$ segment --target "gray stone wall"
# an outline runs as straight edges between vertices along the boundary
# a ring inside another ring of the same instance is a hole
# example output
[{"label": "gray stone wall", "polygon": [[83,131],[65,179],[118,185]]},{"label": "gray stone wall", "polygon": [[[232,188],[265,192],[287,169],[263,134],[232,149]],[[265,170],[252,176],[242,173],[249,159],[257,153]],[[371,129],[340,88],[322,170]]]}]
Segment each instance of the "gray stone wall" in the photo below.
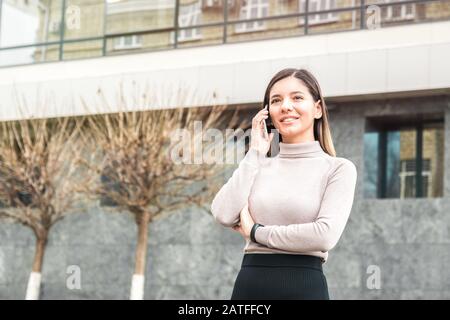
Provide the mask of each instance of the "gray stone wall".
[{"label": "gray stone wall", "polygon": [[[330,112],[332,132],[338,156],[350,158],[358,167],[358,183],[350,220],[339,243],[330,253],[328,262],[324,266],[332,299],[450,299],[450,272],[447,266],[450,262],[450,159],[450,113],[449,100],[446,96],[404,100],[336,103],[338,109]],[[56,225],[51,233],[44,261],[43,274],[42,299],[128,299],[135,255],[136,227],[130,215],[110,212],[93,205],[89,212],[71,215]],[[145,299],[229,299],[242,258],[244,242],[238,234],[220,226],[206,213],[196,209],[187,208],[150,225]],[[442,112],[445,116],[445,150],[444,197],[431,199],[363,199],[363,138],[366,117],[377,115],[408,114],[412,113]],[[0,299],[23,299],[34,253],[34,237],[31,231],[19,225],[0,223]],[[81,268],[81,290],[66,289],[67,269],[72,264]],[[368,277],[367,268],[371,265],[379,266],[381,273],[381,289],[368,289],[366,283]]]},{"label": "gray stone wall", "polygon": [[[347,227],[336,248],[330,252],[330,257],[325,267],[327,273],[332,299],[450,299],[450,272],[447,266],[450,261],[450,195],[449,191],[450,179],[450,106],[448,96],[421,98],[349,103],[332,115],[334,134],[338,154],[353,160],[358,169],[358,182],[355,200]],[[445,120],[445,132],[444,198],[398,199],[364,199],[363,193],[364,151],[363,135],[366,117],[400,115],[427,114],[442,113]],[[379,266],[381,273],[381,290],[369,290],[366,285],[369,275],[367,268],[372,265]]]}]

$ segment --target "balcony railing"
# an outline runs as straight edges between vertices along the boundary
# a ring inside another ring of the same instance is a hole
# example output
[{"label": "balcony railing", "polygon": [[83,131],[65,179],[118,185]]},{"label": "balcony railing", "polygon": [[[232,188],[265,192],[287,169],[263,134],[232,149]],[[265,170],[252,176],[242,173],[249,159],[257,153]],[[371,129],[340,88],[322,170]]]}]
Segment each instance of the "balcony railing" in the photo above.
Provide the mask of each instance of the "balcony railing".
[{"label": "balcony railing", "polygon": [[[83,1],[61,0],[61,20],[54,25],[47,23],[47,29],[53,32],[52,40],[41,41],[16,45],[2,44],[2,28],[8,30],[8,19],[4,20],[2,14],[2,3],[9,0],[0,0],[0,67],[27,64],[106,56],[119,54],[176,49],[182,47],[218,45],[222,44],[267,39],[356,30],[371,28],[373,23],[377,23],[382,28],[394,25],[446,20],[450,20],[450,0],[347,0],[348,5],[336,7],[336,1],[326,0],[286,0],[285,2],[297,2],[299,11],[291,13],[252,17],[253,13],[268,14],[268,0],[251,0],[239,2],[251,7],[241,6],[236,19],[230,16],[229,4],[235,10],[237,0],[198,0],[202,5],[198,5],[190,12],[181,12],[180,0],[173,0],[172,8],[162,5],[160,9],[155,5],[149,6],[145,1],[146,7],[137,12],[148,10],[172,10],[173,20],[169,26],[160,28],[141,28],[135,31],[119,32],[107,30],[108,15],[118,14],[118,9],[108,11],[107,7],[111,0],[105,0],[102,19],[103,31],[98,35],[91,37],[79,37],[66,34],[68,10],[78,10],[71,3],[81,3]],[[220,21],[205,23],[198,22],[195,16],[206,6],[213,6],[220,2]],[[129,2],[125,8],[128,12],[133,9]],[[256,9],[249,14],[250,9]],[[256,8],[261,3],[261,8]],[[194,24],[186,25],[193,21]],[[186,15],[182,19],[180,15]]]}]

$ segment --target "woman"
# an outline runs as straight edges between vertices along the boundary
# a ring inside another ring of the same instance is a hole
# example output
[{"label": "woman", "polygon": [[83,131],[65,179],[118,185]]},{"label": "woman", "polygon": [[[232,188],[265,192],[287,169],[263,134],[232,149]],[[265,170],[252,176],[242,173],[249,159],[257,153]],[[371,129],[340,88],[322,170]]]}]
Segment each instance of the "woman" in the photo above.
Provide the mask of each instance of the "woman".
[{"label": "woman", "polygon": [[[231,299],[329,299],[327,283],[321,266],[327,259],[328,253],[337,243],[344,229],[352,207],[357,177],[356,167],[349,159],[336,157],[329,127],[327,109],[318,82],[308,70],[288,68],[280,71],[270,81],[264,95],[264,108],[255,115],[252,122],[251,140],[249,150],[231,177],[212,200],[211,209],[216,221],[239,232],[246,241],[241,269],[236,279]],[[274,158],[266,157],[274,133],[268,134],[264,127],[268,118],[280,134],[280,151]]]}]

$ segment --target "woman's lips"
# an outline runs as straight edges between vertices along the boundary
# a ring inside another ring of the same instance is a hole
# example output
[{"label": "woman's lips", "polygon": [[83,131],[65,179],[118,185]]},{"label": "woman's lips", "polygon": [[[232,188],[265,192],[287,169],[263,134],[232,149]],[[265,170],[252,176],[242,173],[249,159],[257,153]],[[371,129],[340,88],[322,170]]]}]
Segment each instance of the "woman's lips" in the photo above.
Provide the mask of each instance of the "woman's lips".
[{"label": "woman's lips", "polygon": [[283,125],[290,125],[295,123],[300,119],[286,119],[288,120],[281,121],[279,122]]}]

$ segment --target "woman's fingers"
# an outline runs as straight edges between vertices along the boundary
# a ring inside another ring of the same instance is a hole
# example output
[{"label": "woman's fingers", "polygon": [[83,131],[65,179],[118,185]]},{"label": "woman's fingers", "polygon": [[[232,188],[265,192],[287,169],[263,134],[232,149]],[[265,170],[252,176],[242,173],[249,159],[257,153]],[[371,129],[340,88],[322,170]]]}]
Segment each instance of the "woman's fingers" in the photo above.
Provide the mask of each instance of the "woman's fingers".
[{"label": "woman's fingers", "polygon": [[267,152],[268,146],[269,138],[266,125],[265,120],[269,118],[269,114],[268,110],[266,105],[266,107],[258,111],[252,120],[251,144],[251,146],[263,152]]},{"label": "woman's fingers", "polygon": [[239,233],[243,236],[244,236],[242,229],[243,228],[239,225],[236,225],[232,227],[233,230]]},{"label": "woman's fingers", "polygon": [[263,121],[264,120],[268,118],[268,115],[266,114],[258,114],[254,117],[252,125],[254,127],[252,128],[257,128],[262,129]]},{"label": "woman's fingers", "polygon": [[268,110],[264,109],[261,110],[257,113],[253,119],[253,123],[256,124],[258,124],[264,117],[268,117]]},{"label": "woman's fingers", "polygon": [[254,119],[257,119],[261,117],[265,114],[267,114],[267,110],[262,109],[262,110],[259,111],[254,117]]},{"label": "woman's fingers", "polygon": [[259,117],[255,119],[253,124],[252,124],[254,128],[258,128],[262,129],[263,121],[269,117],[267,116],[262,116],[260,117]]},{"label": "woman's fingers", "polygon": [[268,115],[261,115],[261,116],[257,118],[255,124],[254,122],[253,127],[258,129],[258,130],[261,134],[263,137],[268,138],[265,133],[266,129],[265,128],[265,121],[268,117]]}]

